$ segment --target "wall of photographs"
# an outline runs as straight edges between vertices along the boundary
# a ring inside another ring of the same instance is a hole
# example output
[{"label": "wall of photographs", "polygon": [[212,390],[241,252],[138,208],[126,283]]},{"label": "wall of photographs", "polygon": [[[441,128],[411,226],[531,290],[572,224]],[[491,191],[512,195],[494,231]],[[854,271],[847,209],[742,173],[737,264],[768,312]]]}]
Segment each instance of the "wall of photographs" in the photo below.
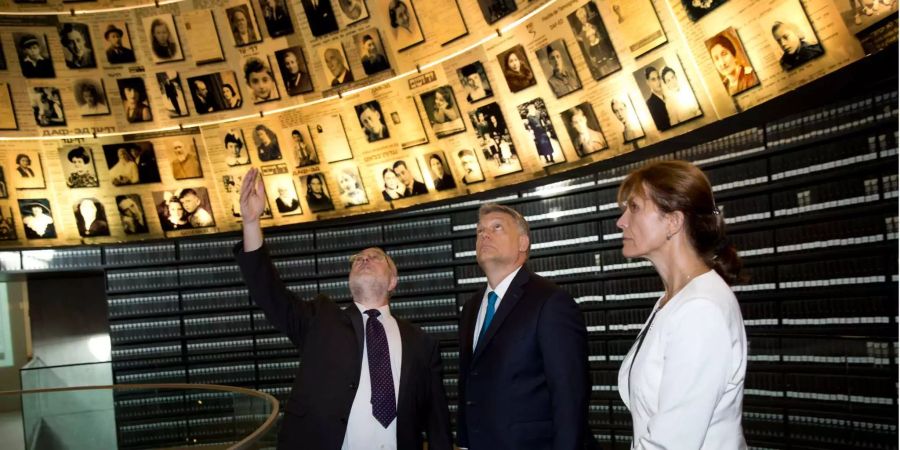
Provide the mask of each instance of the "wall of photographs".
[{"label": "wall of photographs", "polygon": [[753,107],[875,52],[865,39],[896,20],[897,2],[850,2],[839,0],[739,0],[700,2],[677,0],[516,2],[512,0],[456,0],[451,3],[432,0],[300,0],[190,0],[117,11],[118,2],[73,3],[83,15],[11,15],[71,6],[0,1],[0,236],[0,246],[46,246],[101,243],[228,231],[240,228],[238,188],[249,166],[260,167],[271,205],[264,226],[283,225],[407,207],[526,181],[608,159],[676,136]]}]

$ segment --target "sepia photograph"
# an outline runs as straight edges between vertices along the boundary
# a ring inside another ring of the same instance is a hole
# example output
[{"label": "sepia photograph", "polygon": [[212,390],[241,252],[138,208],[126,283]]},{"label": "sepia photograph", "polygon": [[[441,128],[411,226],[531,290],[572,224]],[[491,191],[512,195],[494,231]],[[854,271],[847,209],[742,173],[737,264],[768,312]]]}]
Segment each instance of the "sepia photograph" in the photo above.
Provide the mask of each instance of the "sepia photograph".
[{"label": "sepia photograph", "polygon": [[724,86],[729,94],[733,96],[759,85],[759,80],[751,64],[735,28],[730,27],[710,38],[705,41],[711,59]]},{"label": "sepia photograph", "polygon": [[59,23],[58,29],[66,66],[70,69],[95,68],[97,66],[91,38],[89,28],[87,24],[79,23]]},{"label": "sepia photograph", "polygon": [[424,93],[420,95],[420,99],[435,135],[439,138],[448,136],[465,131],[466,128],[452,89],[449,85],[445,85]]},{"label": "sepia photograph", "polygon": [[263,14],[263,18],[269,36],[273,38],[287,35],[294,34],[293,21],[285,0],[258,0],[259,7]]},{"label": "sepia photograph", "polygon": [[423,157],[427,164],[427,168],[435,190],[439,191],[455,189],[457,185],[450,168],[449,163],[443,151],[438,151],[426,154]]},{"label": "sepia photograph", "polygon": [[219,36],[219,32],[212,9],[195,9],[186,11],[182,10],[179,19],[183,26],[185,41],[190,43],[191,56],[196,66],[218,62],[225,60],[223,47]]},{"label": "sepia photograph", "polygon": [[383,45],[379,34],[377,28],[372,28],[354,36],[354,40],[364,71],[366,75],[372,75],[390,69],[390,65]]},{"label": "sepia photograph", "polygon": [[523,169],[504,117],[498,104],[494,102],[480,107],[468,113],[474,127],[478,145],[486,162],[484,169],[494,177],[519,172]]},{"label": "sepia photograph", "polygon": [[112,184],[117,186],[152,183],[157,183],[161,181],[153,144],[149,141],[137,141],[103,145],[104,154]]},{"label": "sepia photograph", "polygon": [[302,6],[312,35],[317,37],[337,31],[338,27],[332,5],[330,0],[299,0]]},{"label": "sepia photograph", "polygon": [[224,110],[238,109],[243,105],[243,101],[234,72],[228,71],[186,78],[188,84],[195,109],[200,115]]},{"label": "sepia photograph", "polygon": [[568,133],[578,156],[582,157],[608,148],[608,144],[602,131],[598,120],[591,104],[586,101],[561,113],[562,119]]},{"label": "sepia photograph", "polygon": [[381,191],[384,200],[389,201],[426,194],[429,192],[423,180],[421,172],[414,158],[407,158],[381,164],[377,164],[372,167],[376,185]]},{"label": "sepia photograph", "polygon": [[366,4],[364,0],[337,0],[339,7],[339,9],[344,19],[344,24],[349,25],[369,17],[369,12]]},{"label": "sepia photograph", "polygon": [[385,112],[391,123],[392,135],[400,142],[401,148],[405,149],[410,148],[428,143],[429,139],[424,128],[424,123],[418,108],[412,96],[398,97],[385,106]]},{"label": "sepia photograph", "polygon": [[266,193],[268,194],[270,202],[275,204],[276,210],[280,216],[290,216],[304,213],[290,174],[286,173],[279,173],[281,174],[263,175]]},{"label": "sepia photograph", "polygon": [[796,0],[788,0],[780,3],[761,17],[760,22],[765,29],[770,30],[773,44],[777,47],[779,62],[782,69],[786,71],[791,71],[823,55],[825,51],[818,39],[816,34],[801,3]]},{"label": "sepia photograph", "polygon": [[368,102],[355,106],[355,110],[358,118],[359,124],[366,137],[368,142],[374,142],[389,138],[390,134],[385,121],[380,104],[376,99]]},{"label": "sepia photograph", "polygon": [[110,114],[106,91],[102,78],[96,79],[89,79],[78,79],[74,82],[73,91],[75,99],[82,117],[102,115]]},{"label": "sepia photograph", "polygon": [[105,49],[106,59],[109,64],[127,64],[136,62],[136,57],[128,30],[127,23],[123,21],[105,23],[105,27],[102,24],[100,28],[104,30]]},{"label": "sepia photograph", "polygon": [[303,176],[302,174],[299,178],[301,184],[306,186],[306,202],[311,212],[316,213],[324,211],[329,211],[335,209],[325,178],[324,173],[313,173]]},{"label": "sepia photograph", "polygon": [[261,162],[277,161],[282,159],[282,154],[276,133],[270,128],[262,124],[259,124],[254,127],[253,136],[253,140],[257,151],[256,155]]},{"label": "sepia photograph", "polygon": [[621,65],[599,11],[593,1],[589,1],[567,17],[571,29],[575,36],[586,63],[594,79],[599,80],[621,69]]},{"label": "sepia photograph", "polygon": [[249,4],[241,4],[224,9],[229,23],[229,28],[233,37],[235,46],[239,47],[261,42],[262,40],[256,21]]},{"label": "sepia photograph", "polygon": [[296,168],[319,164],[319,158],[310,136],[308,127],[302,126],[286,130],[289,134],[293,156],[296,162]]},{"label": "sepia photograph", "polygon": [[540,97],[522,104],[517,107],[520,117],[525,128],[534,143],[536,153],[543,167],[567,161],[566,160],[559,142],[558,136],[552,124],[544,102]]},{"label": "sepia photograph", "polygon": [[147,30],[147,42],[150,42],[151,52],[151,58],[154,63],[161,63],[185,60],[184,58],[175,24],[174,17],[170,14],[162,14],[143,18],[144,29]]},{"label": "sepia photograph", "polygon": [[620,132],[624,143],[631,142],[645,136],[642,126],[635,111],[630,98],[626,93],[612,98],[609,105],[610,111],[615,118],[620,128]]},{"label": "sepia photograph", "polygon": [[41,127],[66,126],[66,119],[59,89],[52,87],[33,87],[28,90],[30,102],[36,124]]},{"label": "sepia photograph", "polygon": [[22,73],[25,78],[55,78],[55,73],[45,35],[37,35],[29,33],[12,33]]},{"label": "sepia photograph", "polygon": [[515,93],[524,89],[535,85],[536,81],[535,77],[522,45],[517,45],[499,54],[497,58],[501,66],[504,77],[511,92]]},{"label": "sepia photograph", "polygon": [[478,0],[478,3],[486,23],[491,24],[516,11],[517,7],[514,0]]},{"label": "sepia photograph", "polygon": [[187,229],[213,227],[215,223],[208,193],[205,187],[188,188],[162,191],[153,191],[152,196],[163,231],[175,231]]},{"label": "sepia photograph", "polygon": [[180,76],[176,71],[157,72],[156,77],[160,95],[163,100],[163,107],[168,114],[168,118],[174,118],[188,116],[189,112]]},{"label": "sepia photograph", "polygon": [[[240,219],[241,215],[240,202],[240,187],[243,181],[243,174],[234,174],[232,175],[223,175],[223,183],[224,191],[228,199],[229,209],[233,217]],[[273,218],[273,215],[271,207],[267,198],[264,210],[260,217],[262,219],[269,219]]]},{"label": "sepia photograph", "polygon": [[20,150],[10,153],[12,164],[8,167],[14,167],[11,171],[12,175],[12,186],[16,189],[45,189],[45,183],[43,167],[39,152],[34,150]]},{"label": "sepia photograph", "polygon": [[575,69],[565,43],[563,39],[557,39],[546,46],[538,49],[536,53],[539,61],[551,90],[558,99],[581,88],[582,84]]},{"label": "sepia photograph", "polygon": [[193,139],[189,137],[180,137],[159,145],[164,152],[168,151],[168,158],[170,162],[173,178],[177,180],[197,178],[203,178],[203,173],[198,152]]},{"label": "sepia photograph", "polygon": [[81,237],[85,237],[110,236],[109,226],[104,206],[100,201],[94,198],[82,198],[73,205],[73,211],[76,221],[76,226]]},{"label": "sepia photograph", "polygon": [[280,70],[285,89],[288,94],[292,96],[313,91],[313,86],[312,81],[302,49],[300,45],[283,49],[275,52],[275,57]]},{"label": "sepia photograph", "polygon": [[464,66],[457,70],[460,81],[466,92],[466,99],[470,104],[493,96],[493,92],[488,78],[482,63],[479,61]]},{"label": "sepia photograph", "polygon": [[459,181],[463,185],[468,185],[484,181],[485,177],[478,159],[476,152],[470,149],[461,149],[452,153],[456,162],[457,172],[463,174]]},{"label": "sepia photograph", "polygon": [[4,207],[0,207],[0,240],[17,240],[18,238],[16,230],[13,208],[4,205]]},{"label": "sepia photograph", "polygon": [[19,199],[18,202],[24,228],[25,235],[27,239],[53,239],[57,237],[55,225],[49,200],[45,199]]},{"label": "sepia photograph", "polygon": [[310,131],[315,148],[323,150],[321,156],[328,164],[353,158],[353,153],[348,141],[342,118],[338,113],[334,115],[318,117],[315,122],[309,124]]},{"label": "sepia photograph", "polygon": [[689,18],[693,21],[697,21],[727,1],[728,0],[680,0],[685,9]]},{"label": "sepia photograph", "polygon": [[390,28],[388,32],[388,39],[393,43],[392,47],[395,51],[400,52],[424,42],[424,37],[412,0],[379,0],[381,4],[377,11],[387,11]]},{"label": "sepia photograph", "polygon": [[346,165],[345,167],[333,169],[332,173],[332,177],[337,180],[339,191],[339,198],[343,207],[349,207],[363,205],[367,205],[369,201],[357,167],[353,165]]},{"label": "sepia photograph", "polygon": [[254,104],[258,104],[280,99],[280,94],[276,85],[272,69],[267,58],[250,57],[244,61],[243,66],[244,79],[247,85],[250,89],[251,98]]},{"label": "sepia photograph", "polygon": [[224,136],[225,158],[226,164],[230,167],[246,165],[250,163],[250,157],[241,128],[234,128],[226,131]]},{"label": "sepia photograph", "polygon": [[99,187],[98,177],[95,165],[94,155],[90,147],[82,145],[66,145],[59,148],[59,152],[66,184],[70,188],[92,188]]},{"label": "sepia photograph", "polygon": [[349,64],[344,51],[343,46],[340,42],[336,42],[319,48],[319,55],[324,67],[326,68],[325,77],[331,87],[336,87],[348,83],[353,82],[355,78],[350,69]]},{"label": "sepia photograph", "polygon": [[117,82],[126,120],[130,123],[151,122],[153,118],[146,87],[143,78],[139,77],[118,79]]},{"label": "sepia photograph", "polygon": [[678,60],[675,56],[670,55],[663,58],[659,58],[634,72],[634,77],[640,89],[655,125],[659,131],[664,131],[694,118],[702,116],[702,112]]},{"label": "sepia photograph", "polygon": [[12,95],[11,88],[8,83],[0,82],[0,130],[18,130],[18,120],[16,116]]},{"label": "sepia photograph", "polygon": [[140,195],[136,194],[126,194],[115,197],[117,207],[125,234],[129,235],[149,233],[149,228],[147,218],[145,214]]}]

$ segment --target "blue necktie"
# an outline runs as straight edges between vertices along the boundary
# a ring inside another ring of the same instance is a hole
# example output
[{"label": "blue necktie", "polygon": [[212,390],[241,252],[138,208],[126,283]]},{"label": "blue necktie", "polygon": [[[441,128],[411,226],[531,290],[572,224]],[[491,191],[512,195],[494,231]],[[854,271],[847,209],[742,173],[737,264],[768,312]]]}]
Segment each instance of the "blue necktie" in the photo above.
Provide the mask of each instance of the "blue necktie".
[{"label": "blue necktie", "polygon": [[377,318],[381,313],[376,309],[371,309],[364,312],[370,317],[366,322],[366,344],[371,387],[371,402],[373,415],[386,429],[396,416],[396,409],[394,384],[392,374],[389,349],[386,334],[384,327]]},{"label": "blue necktie", "polygon": [[498,295],[493,291],[488,294],[488,303],[481,331],[480,332],[478,342],[480,343],[486,332],[494,316],[495,312],[496,301],[498,300]]}]

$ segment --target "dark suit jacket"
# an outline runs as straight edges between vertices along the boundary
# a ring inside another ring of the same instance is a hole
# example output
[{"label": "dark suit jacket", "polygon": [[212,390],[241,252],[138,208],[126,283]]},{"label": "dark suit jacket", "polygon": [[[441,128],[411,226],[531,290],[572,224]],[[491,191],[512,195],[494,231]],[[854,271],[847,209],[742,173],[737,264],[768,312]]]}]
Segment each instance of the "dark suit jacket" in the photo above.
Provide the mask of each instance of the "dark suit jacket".
[{"label": "dark suit jacket", "polygon": [[314,6],[312,0],[301,0],[312,34],[317,37],[332,32],[337,31],[338,27],[330,0],[319,0],[317,6]]},{"label": "dark suit jacket", "polygon": [[426,194],[428,193],[426,185],[422,182],[415,179],[411,190],[408,186],[404,192],[404,197],[414,196],[419,195]]},{"label": "dark suit jacket", "polygon": [[[345,436],[347,423],[360,375],[365,333],[361,314],[353,304],[344,310],[322,295],[311,301],[297,301],[280,280],[265,247],[250,253],[243,252],[240,242],[235,248],[237,260],[253,301],[263,309],[268,320],[299,348],[302,361],[287,404],[279,438],[278,449],[340,450]],[[438,343],[415,326],[397,318],[403,348],[397,408],[397,441],[399,450],[422,450],[422,432],[428,432],[429,449],[452,450],[448,408],[441,375],[442,367]]]},{"label": "dark suit jacket", "polygon": [[649,110],[656,126],[659,131],[664,131],[671,128],[670,118],[665,103],[665,101],[655,94],[652,93],[646,102]]},{"label": "dark suit jacket", "polygon": [[587,417],[590,386],[588,374],[587,333],[582,314],[571,296],[552,283],[523,267],[514,278],[500,304],[486,333],[473,354],[472,347],[476,323],[484,289],[472,296],[466,303],[460,317],[460,346],[459,405],[457,420],[459,445],[474,450],[582,449],[588,435]]}]

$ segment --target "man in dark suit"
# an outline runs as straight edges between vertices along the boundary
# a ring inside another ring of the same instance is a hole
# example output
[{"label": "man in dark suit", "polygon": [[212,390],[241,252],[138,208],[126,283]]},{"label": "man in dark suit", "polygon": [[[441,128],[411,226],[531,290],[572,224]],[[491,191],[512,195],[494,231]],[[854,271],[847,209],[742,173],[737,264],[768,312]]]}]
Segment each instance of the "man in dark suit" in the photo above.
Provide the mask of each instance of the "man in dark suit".
[{"label": "man in dark suit", "polygon": [[580,449],[593,440],[588,435],[587,418],[590,387],[588,374],[587,333],[581,313],[572,297],[560,288],[524,267],[530,244],[528,224],[519,213],[508,207],[489,203],[480,207],[476,243],[476,259],[487,277],[488,285],[465,303],[460,318],[460,355],[458,429],[458,446],[475,450],[497,450]]},{"label": "man in dark suit", "polygon": [[396,265],[381,249],[369,248],[352,257],[349,284],[354,303],[343,310],[327,298],[319,297],[310,301],[297,301],[280,280],[265,247],[259,221],[267,203],[262,179],[255,167],[246,174],[240,191],[244,241],[234,249],[251,297],[265,312],[267,319],[300,349],[302,362],[285,410],[278,445],[278,449],[357,450],[387,448],[402,450],[422,450],[423,432],[428,434],[429,450],[452,450],[448,409],[441,376],[442,368],[438,343],[416,327],[390,314],[389,298],[398,281]]},{"label": "man in dark suit", "polygon": [[120,29],[113,24],[109,24],[104,34],[104,37],[108,44],[106,51],[107,61],[112,64],[134,63],[136,60],[135,55],[132,49],[125,47],[123,43],[124,31]]},{"label": "man in dark suit", "polygon": [[310,28],[312,34],[317,37],[339,30],[330,0],[301,0]]},{"label": "man in dark suit", "polygon": [[44,51],[37,37],[31,34],[24,34],[19,41],[19,47],[22,57],[20,64],[24,78],[54,78],[55,74],[52,62],[49,56],[49,52],[45,55]]},{"label": "man in dark suit", "polygon": [[391,167],[405,187],[403,197],[407,197],[425,194],[429,193],[428,192],[426,185],[422,182],[416,179],[403,160],[398,160]]},{"label": "man in dark suit", "polygon": [[651,93],[646,102],[650,113],[658,130],[663,131],[670,129],[671,125],[670,119],[666,105],[662,88],[662,81],[656,68],[649,66],[644,71],[645,78],[650,89]]}]

